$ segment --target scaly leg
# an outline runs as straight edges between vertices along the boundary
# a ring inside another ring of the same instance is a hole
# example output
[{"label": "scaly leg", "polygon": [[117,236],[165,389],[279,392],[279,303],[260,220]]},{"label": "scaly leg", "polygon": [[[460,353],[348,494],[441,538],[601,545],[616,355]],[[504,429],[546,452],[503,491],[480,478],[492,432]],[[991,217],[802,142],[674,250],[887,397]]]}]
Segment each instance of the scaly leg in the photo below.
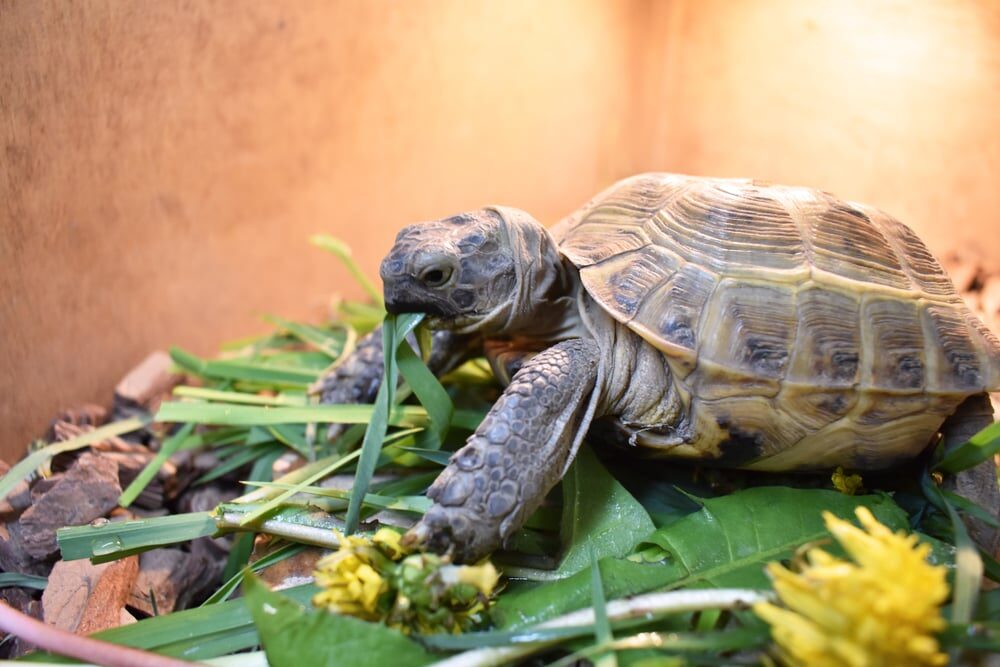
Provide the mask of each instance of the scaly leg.
[{"label": "scaly leg", "polygon": [[[958,473],[945,481],[944,488],[968,498],[996,516],[1000,510],[1000,490],[997,483],[997,470],[993,459],[988,459],[975,467]],[[993,410],[988,394],[983,394],[968,398],[945,423],[942,428],[945,449],[949,451],[967,440],[981,430],[993,423]],[[1000,545],[1000,532],[977,519],[965,517],[965,522],[974,541],[991,555],[995,556]]]},{"label": "scaly leg", "polygon": [[436,503],[406,536],[406,541],[439,552],[448,552],[459,562],[475,561],[497,548],[520,527],[564,474],[589,426],[595,401],[590,400],[598,377],[599,350],[593,341],[574,339],[559,343],[533,357],[514,376],[510,384],[466,445],[452,456],[449,464],[426,494]]},{"label": "scaly leg", "polygon": [[[374,401],[383,376],[383,355],[382,328],[378,327],[360,340],[351,356],[331,372],[319,380],[319,390],[322,404],[347,404],[370,403]],[[449,331],[436,331],[433,335],[432,347],[428,367],[436,375],[442,375],[452,370],[481,350],[478,337],[456,334]],[[333,439],[342,433],[345,428],[343,424],[331,424],[328,430],[328,439]],[[407,340],[416,351],[417,344],[414,336],[410,336]]]}]

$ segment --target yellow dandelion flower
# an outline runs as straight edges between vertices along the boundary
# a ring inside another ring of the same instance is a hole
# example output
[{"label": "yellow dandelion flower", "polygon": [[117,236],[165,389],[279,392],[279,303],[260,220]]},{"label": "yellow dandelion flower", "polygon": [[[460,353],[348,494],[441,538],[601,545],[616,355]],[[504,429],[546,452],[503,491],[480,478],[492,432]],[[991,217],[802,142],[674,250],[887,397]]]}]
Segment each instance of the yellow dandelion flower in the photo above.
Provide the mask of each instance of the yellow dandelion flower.
[{"label": "yellow dandelion flower", "polygon": [[459,582],[471,585],[483,595],[488,596],[492,594],[499,581],[499,574],[495,567],[489,560],[473,566],[459,566],[457,574],[457,578]]},{"label": "yellow dandelion flower", "polygon": [[863,481],[861,476],[857,474],[847,475],[842,467],[837,467],[831,477],[832,484],[836,490],[847,495],[854,495],[862,490]]},{"label": "yellow dandelion flower", "polygon": [[382,621],[405,632],[416,631],[427,633],[446,631],[457,632],[481,621],[487,604],[499,581],[499,573],[488,560],[473,566],[454,565],[446,558],[433,554],[409,554],[400,544],[400,533],[383,527],[370,538],[337,534],[340,545],[337,551],[323,558],[317,563],[314,575],[316,583],[322,590],[313,597],[313,604],[333,612],[352,615],[369,621]]},{"label": "yellow dandelion flower", "polygon": [[381,549],[381,551],[392,560],[397,560],[401,558],[410,551],[403,547],[401,543],[402,534],[390,528],[384,527],[378,530],[372,537],[372,543]]},{"label": "yellow dandelion flower", "polygon": [[807,563],[798,574],[774,562],[767,568],[783,607],[767,603],[754,605],[754,612],[772,626],[772,635],[780,650],[782,659],[790,665],[868,667],[900,665],[935,666],[947,664],[947,656],[941,651],[934,635],[945,627],[939,608],[949,595],[944,568],[928,564],[929,544],[919,544],[916,536],[893,532],[878,522],[868,509],[862,507],[855,510],[864,530],[824,512],[826,526],[854,562],[842,560],[816,548],[807,552]]},{"label": "yellow dandelion flower", "polygon": [[317,584],[322,590],[313,597],[313,604],[335,612],[348,614],[371,620],[380,619],[378,604],[380,596],[388,591],[389,585],[376,568],[385,560],[366,539],[354,536],[345,537],[338,534],[340,549],[317,562],[314,578]]}]

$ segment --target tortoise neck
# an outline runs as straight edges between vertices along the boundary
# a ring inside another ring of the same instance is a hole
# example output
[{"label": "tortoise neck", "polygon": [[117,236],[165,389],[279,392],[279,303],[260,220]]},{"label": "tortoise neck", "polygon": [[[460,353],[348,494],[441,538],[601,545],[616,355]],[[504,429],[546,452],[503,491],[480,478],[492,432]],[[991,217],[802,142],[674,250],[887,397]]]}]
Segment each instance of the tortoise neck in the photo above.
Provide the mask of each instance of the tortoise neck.
[{"label": "tortoise neck", "polygon": [[567,266],[553,238],[543,226],[527,214],[515,209],[497,208],[504,221],[504,228],[515,258],[515,291],[509,303],[506,320],[500,330],[505,335],[556,339],[568,337],[560,334],[576,320],[578,283],[576,272]]}]

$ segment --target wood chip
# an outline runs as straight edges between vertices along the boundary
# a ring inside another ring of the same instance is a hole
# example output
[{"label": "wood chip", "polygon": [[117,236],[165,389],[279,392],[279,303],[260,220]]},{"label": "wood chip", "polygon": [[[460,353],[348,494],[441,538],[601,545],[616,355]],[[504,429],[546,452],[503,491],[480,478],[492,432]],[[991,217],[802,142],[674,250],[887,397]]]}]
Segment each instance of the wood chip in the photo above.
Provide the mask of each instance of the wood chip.
[{"label": "wood chip", "polygon": [[272,589],[279,590],[313,582],[313,573],[318,560],[331,552],[315,547],[308,547],[306,550],[265,569],[261,574],[263,579]]},{"label": "wood chip", "polygon": [[151,412],[155,412],[163,398],[169,395],[173,388],[183,381],[183,376],[172,372],[172,361],[168,353],[159,349],[150,354],[124,377],[115,388],[115,401],[141,407]]},{"label": "wood chip", "polygon": [[22,514],[18,521],[21,530],[24,550],[33,557],[40,560],[48,559],[57,553],[56,530],[64,526],[82,525],[104,516],[114,508],[121,493],[118,477],[118,467],[116,463],[95,454],[87,453],[78,458],[71,468],[53,486]]},{"label": "wood chip", "polygon": [[134,555],[109,563],[94,565],[85,559],[56,562],[42,597],[45,622],[61,629],[83,635],[119,626],[122,621],[122,613],[138,572],[138,556]]},{"label": "wood chip", "polygon": [[162,548],[145,552],[139,555],[139,571],[128,599],[128,606],[150,616],[166,614],[186,607],[196,592],[201,588],[198,584],[207,566],[201,557],[175,549]]}]

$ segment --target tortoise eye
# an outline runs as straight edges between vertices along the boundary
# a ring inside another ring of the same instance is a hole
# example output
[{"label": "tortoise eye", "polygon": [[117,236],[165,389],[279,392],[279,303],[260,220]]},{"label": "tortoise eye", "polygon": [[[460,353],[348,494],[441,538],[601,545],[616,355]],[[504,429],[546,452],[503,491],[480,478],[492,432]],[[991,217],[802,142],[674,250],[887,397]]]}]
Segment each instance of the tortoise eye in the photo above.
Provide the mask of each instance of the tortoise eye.
[{"label": "tortoise eye", "polygon": [[422,283],[428,287],[439,287],[448,282],[452,274],[452,268],[444,266],[431,266],[424,269],[420,274],[418,278]]}]

